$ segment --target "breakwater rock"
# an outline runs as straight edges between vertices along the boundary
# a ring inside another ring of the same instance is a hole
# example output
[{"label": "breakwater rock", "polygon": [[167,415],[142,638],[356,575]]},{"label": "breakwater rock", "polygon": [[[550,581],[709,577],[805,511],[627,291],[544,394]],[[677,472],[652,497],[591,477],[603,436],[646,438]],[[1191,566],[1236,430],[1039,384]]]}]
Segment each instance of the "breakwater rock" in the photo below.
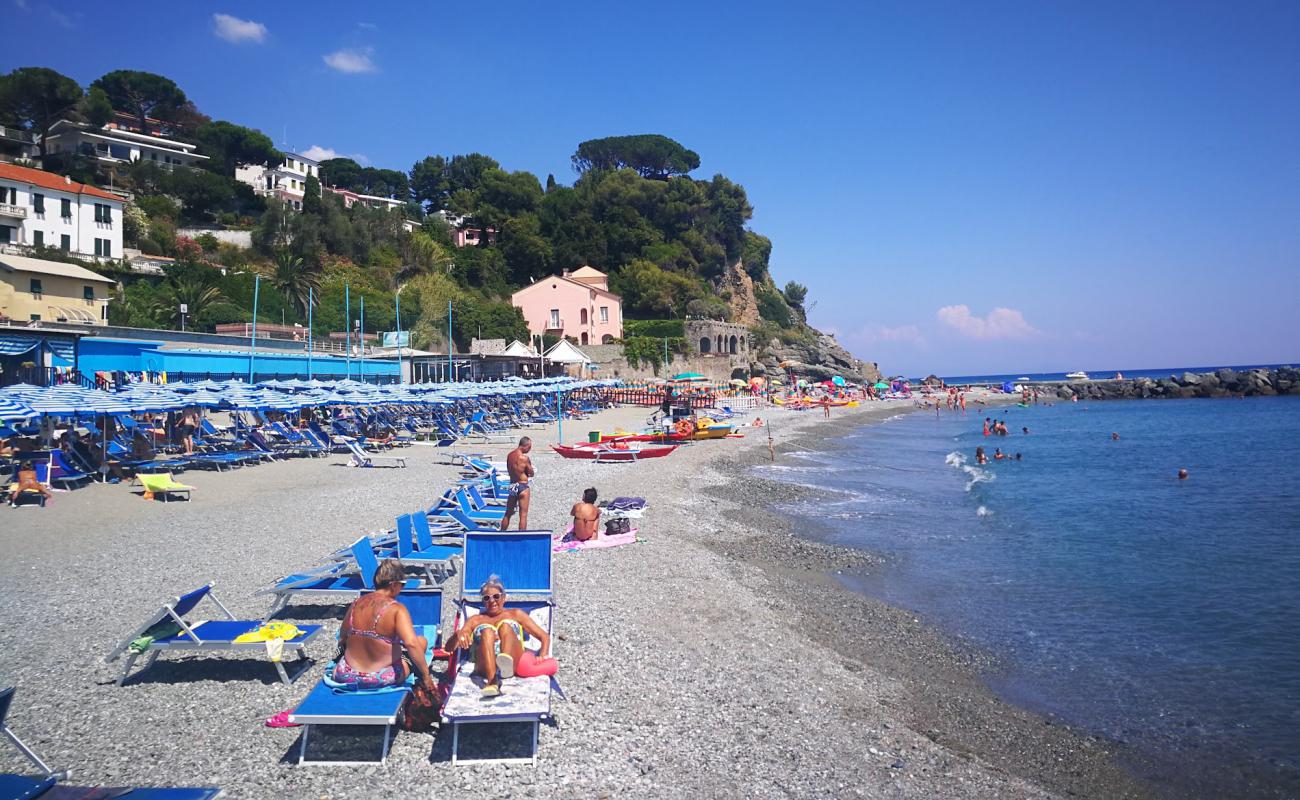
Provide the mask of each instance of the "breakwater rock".
[{"label": "breakwater rock", "polygon": [[1032,384],[1042,393],[1055,394],[1058,398],[1068,400],[1075,397],[1083,399],[1192,398],[1246,396],[1300,395],[1300,370],[1289,365],[1275,369],[1260,368],[1238,371],[1224,368],[1214,372],[1202,373],[1187,372],[1159,379],[1144,377],[1131,379],[1078,381]]}]

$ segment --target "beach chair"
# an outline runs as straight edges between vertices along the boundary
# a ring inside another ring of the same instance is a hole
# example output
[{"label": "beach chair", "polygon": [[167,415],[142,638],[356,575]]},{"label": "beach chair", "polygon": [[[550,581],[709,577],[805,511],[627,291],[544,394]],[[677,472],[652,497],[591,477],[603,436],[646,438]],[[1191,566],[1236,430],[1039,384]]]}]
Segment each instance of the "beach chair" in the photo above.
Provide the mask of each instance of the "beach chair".
[{"label": "beach chair", "polygon": [[[271,619],[288,604],[289,600],[299,596],[329,597],[333,602],[349,602],[365,591],[374,589],[373,576],[379,564],[368,537],[362,536],[349,546],[353,557],[350,561],[332,563],[316,570],[287,576],[266,589],[260,590],[254,594],[273,594],[275,598],[266,618]],[[424,584],[418,579],[409,579],[403,590],[416,590]]]},{"label": "beach chair", "polygon": [[161,495],[164,502],[168,502],[171,494],[184,494],[187,501],[191,499],[191,493],[194,487],[176,482],[172,474],[168,473],[140,474],[136,476],[144,488],[143,499],[153,499]]},{"label": "beach chair", "polygon": [[[289,716],[289,721],[304,726],[299,743],[298,764],[348,765],[371,764],[377,762],[309,757],[309,742],[314,739],[331,739],[335,726],[363,726],[382,727],[382,743],[377,763],[385,764],[401,705],[410,689],[405,687],[377,692],[349,692],[337,691],[321,680]],[[417,591],[403,590],[398,598],[409,611],[415,631],[427,639],[426,661],[432,660],[439,637],[442,615],[442,591],[436,588],[425,588]]]},{"label": "beach chair", "polygon": [[13,746],[41,772],[40,776],[33,777],[9,773],[0,773],[0,797],[21,800],[44,798],[51,800],[69,800],[73,798],[123,798],[127,800],[212,800],[222,794],[219,788],[187,787],[153,788],[107,787],[75,787],[59,783],[70,778],[71,771],[54,771],[7,726],[7,715],[16,691],[15,687],[0,688],[0,730]]},{"label": "beach chair", "polygon": [[346,446],[351,455],[350,465],[358,467],[376,467],[376,460],[395,462],[392,466],[404,468],[407,464],[404,456],[387,456],[375,455],[365,452],[356,441],[345,441]]},{"label": "beach chair", "polygon": [[[462,551],[461,547],[452,545],[437,545],[433,543],[427,516],[422,513],[416,513],[397,517],[397,557],[405,565],[423,567],[430,584],[436,584],[452,572],[452,559],[461,555]],[[423,536],[417,533],[416,525],[423,521]]]},{"label": "beach chair", "polygon": [[[484,699],[473,677],[473,659],[469,651],[456,651],[449,664],[449,673],[454,676],[451,691],[441,713],[443,722],[452,726],[452,763],[535,763],[540,723],[551,714],[552,678],[544,676],[525,678],[517,676],[503,680],[501,696]],[[481,610],[478,588],[492,575],[500,576],[509,597],[507,607],[521,609],[550,634],[553,622],[552,544],[550,531],[471,531],[466,533],[462,571],[462,592],[456,619],[457,627]],[[494,724],[524,725],[530,728],[531,745],[526,756],[461,757],[460,750],[463,726]],[[523,644],[534,651],[540,644],[530,639]]]},{"label": "beach chair", "polygon": [[[216,651],[245,653],[268,652],[266,641],[236,642],[237,637],[259,630],[263,620],[238,620],[211,592],[212,585],[208,584],[166,603],[113,649],[105,659],[108,664],[126,654],[126,660],[116,685],[122,686],[140,655],[149,654],[141,673],[148,669],[165,651]],[[300,662],[307,661],[305,647],[321,629],[321,625],[297,625],[302,634],[283,641],[283,651],[296,651]],[[205,597],[210,598],[219,608],[226,618],[213,621],[192,621],[188,617]],[[286,685],[292,682],[279,657],[271,659],[280,678]],[[304,664],[298,675],[310,665]]]},{"label": "beach chair", "polygon": [[65,489],[71,486],[75,486],[84,481],[88,483],[92,481],[95,476],[91,473],[80,469],[68,463],[62,450],[55,449],[50,452],[50,457],[48,483],[52,486],[62,485]]}]

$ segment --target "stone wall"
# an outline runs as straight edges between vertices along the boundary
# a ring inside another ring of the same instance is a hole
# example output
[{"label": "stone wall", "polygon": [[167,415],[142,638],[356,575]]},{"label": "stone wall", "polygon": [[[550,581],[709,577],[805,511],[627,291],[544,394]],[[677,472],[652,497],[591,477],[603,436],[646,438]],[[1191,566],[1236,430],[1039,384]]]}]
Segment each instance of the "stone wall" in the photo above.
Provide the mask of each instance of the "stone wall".
[{"label": "stone wall", "polygon": [[622,345],[595,345],[580,348],[592,361],[595,376],[601,378],[620,378],[626,380],[642,380],[657,377],[665,377],[684,372],[697,372],[716,382],[724,382],[732,377],[733,370],[742,369],[748,372],[749,359],[743,354],[732,356],[700,355],[692,354],[688,356],[673,354],[671,363],[656,376],[652,364],[630,365],[624,357]]},{"label": "stone wall", "polygon": [[703,319],[688,319],[684,323],[686,344],[692,354],[709,355],[738,355],[748,362],[753,350],[753,340],[749,329],[746,325]]},{"label": "stone wall", "polygon": [[195,238],[204,234],[210,234],[220,242],[244,249],[250,249],[252,245],[251,231],[243,230],[231,230],[212,228],[181,228],[177,229],[177,235]]}]

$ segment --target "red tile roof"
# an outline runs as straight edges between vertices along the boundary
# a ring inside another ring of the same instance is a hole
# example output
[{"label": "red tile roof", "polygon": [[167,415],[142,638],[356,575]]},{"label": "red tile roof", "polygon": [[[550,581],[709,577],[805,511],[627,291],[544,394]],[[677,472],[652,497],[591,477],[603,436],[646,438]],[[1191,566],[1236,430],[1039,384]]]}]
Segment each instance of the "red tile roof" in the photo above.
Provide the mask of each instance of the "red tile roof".
[{"label": "red tile roof", "polygon": [[122,198],[98,188],[66,179],[62,176],[41,170],[0,162],[0,178],[26,183],[48,189],[77,194],[83,194],[122,202]]}]

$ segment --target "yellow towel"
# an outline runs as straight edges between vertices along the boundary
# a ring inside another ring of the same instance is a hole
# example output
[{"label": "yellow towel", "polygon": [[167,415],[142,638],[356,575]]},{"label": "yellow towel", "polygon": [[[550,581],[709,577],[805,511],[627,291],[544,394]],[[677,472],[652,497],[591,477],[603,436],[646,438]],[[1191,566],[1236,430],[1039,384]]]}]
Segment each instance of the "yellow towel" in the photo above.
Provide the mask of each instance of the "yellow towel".
[{"label": "yellow towel", "polygon": [[238,643],[265,642],[275,639],[282,640],[293,640],[305,633],[291,623],[279,621],[274,621],[262,625],[258,629],[239,635],[234,641]]}]

